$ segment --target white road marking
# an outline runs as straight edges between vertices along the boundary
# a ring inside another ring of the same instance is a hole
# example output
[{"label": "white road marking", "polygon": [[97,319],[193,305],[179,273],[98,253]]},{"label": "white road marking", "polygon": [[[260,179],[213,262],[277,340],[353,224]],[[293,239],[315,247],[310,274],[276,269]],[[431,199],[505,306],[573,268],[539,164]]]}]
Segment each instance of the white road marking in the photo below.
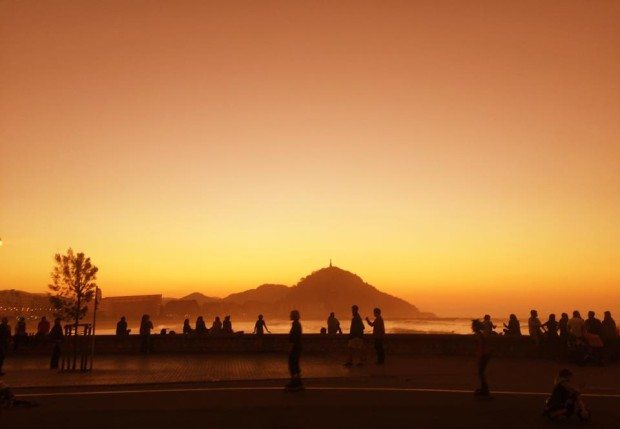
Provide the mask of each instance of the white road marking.
[{"label": "white road marking", "polygon": [[[283,391],[283,387],[273,386],[258,386],[256,387],[215,387],[191,388],[149,389],[139,390],[81,391],[59,392],[35,393],[18,394],[18,398],[27,397],[52,397],[75,396],[96,396],[137,394],[148,393],[171,393],[194,392],[261,391]],[[306,387],[305,390],[312,391],[343,391],[366,392],[397,392],[430,393],[452,393],[473,395],[472,390],[454,389],[410,388],[388,387],[320,387]],[[492,395],[535,396],[548,396],[550,392],[507,391],[493,391]],[[582,395],[588,397],[597,397],[620,398],[620,394],[589,393]]]}]

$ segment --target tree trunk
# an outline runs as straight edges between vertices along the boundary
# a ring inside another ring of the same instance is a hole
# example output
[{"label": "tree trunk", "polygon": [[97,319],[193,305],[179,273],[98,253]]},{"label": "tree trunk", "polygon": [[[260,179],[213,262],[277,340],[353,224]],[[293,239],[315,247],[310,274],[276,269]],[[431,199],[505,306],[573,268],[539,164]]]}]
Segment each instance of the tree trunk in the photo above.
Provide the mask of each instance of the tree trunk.
[{"label": "tree trunk", "polygon": [[79,292],[77,295],[77,309],[75,317],[74,332],[74,348],[72,368],[75,372],[76,367],[78,344],[78,333],[79,317],[81,305],[81,295]]}]

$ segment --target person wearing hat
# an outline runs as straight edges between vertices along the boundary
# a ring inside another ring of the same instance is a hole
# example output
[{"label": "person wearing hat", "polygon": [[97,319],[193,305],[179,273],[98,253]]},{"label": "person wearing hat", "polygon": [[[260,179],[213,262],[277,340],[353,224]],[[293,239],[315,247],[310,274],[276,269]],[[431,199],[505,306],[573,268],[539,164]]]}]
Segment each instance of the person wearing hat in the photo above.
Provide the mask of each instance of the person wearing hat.
[{"label": "person wearing hat", "polygon": [[547,399],[545,413],[551,420],[564,420],[576,413],[580,420],[587,420],[590,416],[590,412],[585,405],[580,396],[580,392],[575,388],[571,384],[573,374],[570,370],[565,368],[560,371],[556,379],[555,384],[550,397]]}]

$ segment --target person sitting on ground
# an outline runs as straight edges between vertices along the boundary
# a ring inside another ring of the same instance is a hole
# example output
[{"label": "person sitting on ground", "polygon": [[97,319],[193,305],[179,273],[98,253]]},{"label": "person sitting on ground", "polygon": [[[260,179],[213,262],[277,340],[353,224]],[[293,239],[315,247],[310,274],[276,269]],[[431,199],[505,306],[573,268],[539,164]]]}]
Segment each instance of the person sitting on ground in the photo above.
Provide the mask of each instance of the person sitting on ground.
[{"label": "person sitting on ground", "polygon": [[503,331],[505,336],[513,336],[518,337],[522,336],[521,330],[520,323],[515,314],[510,314],[508,324],[509,325],[503,324],[504,328]]},{"label": "person sitting on ground", "polygon": [[184,321],[182,332],[187,335],[192,333],[193,331],[193,329],[191,327],[190,322],[188,318],[187,317]]},{"label": "person sitting on ground", "polygon": [[45,316],[43,316],[40,321],[37,327],[37,330],[36,337],[41,338],[45,337],[49,332],[51,327],[49,322]]},{"label": "person sitting on ground", "polygon": [[37,406],[37,404],[33,402],[24,400],[17,399],[7,384],[1,381],[0,382],[0,409],[4,408],[21,407],[26,407],[28,408]]},{"label": "person sitting on ground", "polygon": [[208,333],[208,330],[204,321],[203,316],[199,316],[196,321],[195,326],[195,333],[199,335],[204,335]]},{"label": "person sitting on ground", "polygon": [[538,314],[536,310],[531,310],[531,315],[528,321],[528,329],[530,338],[534,341],[534,343],[538,345],[540,342],[542,330],[542,326],[540,321],[538,317]]},{"label": "person sitting on ground", "polygon": [[222,333],[222,324],[221,320],[219,316],[216,316],[212,324],[212,326],[210,330],[210,334],[214,335],[218,335]]},{"label": "person sitting on ground", "polygon": [[489,336],[493,334],[495,334],[494,329],[497,327],[492,323],[491,319],[491,315],[486,314],[482,323],[483,328],[483,332],[484,334]]},{"label": "person sitting on ground", "polygon": [[483,333],[484,324],[480,320],[474,319],[471,326],[472,331],[476,337],[477,341],[477,346],[476,351],[477,359],[478,375],[480,383],[480,387],[473,392],[477,396],[489,397],[490,393],[486,375],[486,369],[492,355],[492,351],[488,345],[487,335]]},{"label": "person sitting on ground", "polygon": [[569,319],[567,313],[562,313],[558,325],[559,329],[560,337],[565,342],[568,338],[569,333],[568,330],[568,323]]},{"label": "person sitting on ground", "polygon": [[331,312],[328,318],[327,323],[327,334],[331,335],[342,334],[342,329],[341,329],[339,320],[335,317],[335,313]]},{"label": "person sitting on ground", "polygon": [[359,308],[356,304],[351,307],[352,315],[348,345],[349,357],[344,366],[350,366],[354,365],[357,359],[357,365],[360,366],[363,364],[363,349],[364,345],[363,338],[365,328],[361,317],[359,314]]},{"label": "person sitting on ground", "polygon": [[0,324],[0,376],[6,375],[3,371],[3,366],[5,358],[8,352],[9,343],[11,338],[11,328],[8,324],[8,317],[2,317]]},{"label": "person sitting on ground", "polygon": [[116,326],[116,336],[124,336],[129,335],[131,329],[127,329],[128,323],[127,325],[126,317],[122,316]]},{"label": "person sitting on ground", "polygon": [[576,342],[580,342],[583,338],[584,333],[585,329],[585,323],[581,316],[579,311],[575,310],[573,312],[573,316],[567,323],[569,335],[572,340]]},{"label": "person sitting on ground", "polygon": [[261,314],[259,314],[256,322],[255,325],[253,333],[257,335],[258,336],[262,336],[264,333],[264,331],[271,333],[268,328],[265,321],[264,320],[264,316]]},{"label": "person sitting on ground", "polygon": [[226,315],[223,322],[223,326],[222,327],[223,333],[229,335],[234,333],[232,326],[231,317],[230,315]]},{"label": "person sitting on ground", "polygon": [[569,369],[562,369],[556,379],[555,384],[550,397],[546,401],[545,413],[551,420],[564,420],[568,418],[576,412],[578,416],[581,420],[586,420],[590,417],[590,413],[580,397],[580,392],[571,385],[572,373]]},{"label": "person sitting on ground", "polygon": [[546,329],[546,333],[547,339],[554,340],[558,338],[558,321],[557,323],[555,314],[550,314],[549,317],[548,321],[543,324],[542,326]]}]

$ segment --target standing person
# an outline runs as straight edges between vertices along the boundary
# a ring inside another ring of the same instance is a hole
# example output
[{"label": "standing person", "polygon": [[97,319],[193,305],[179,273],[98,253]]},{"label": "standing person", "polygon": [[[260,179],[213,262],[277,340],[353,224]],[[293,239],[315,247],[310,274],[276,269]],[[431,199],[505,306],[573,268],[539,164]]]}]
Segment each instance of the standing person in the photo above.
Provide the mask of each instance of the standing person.
[{"label": "standing person", "polygon": [[8,324],[8,317],[3,317],[0,324],[0,376],[6,375],[3,371],[3,367],[4,361],[8,351],[9,343],[11,336],[11,328]]},{"label": "standing person", "polygon": [[300,359],[302,348],[301,340],[302,338],[302,327],[300,321],[300,313],[296,310],[292,310],[290,314],[291,326],[289,334],[289,341],[291,345],[288,361],[289,372],[291,377],[290,382],[284,387],[288,390],[299,390],[303,389],[303,386],[301,378]]},{"label": "standing person", "polygon": [[373,313],[375,318],[372,322],[367,316],[366,319],[367,322],[373,329],[374,346],[376,351],[377,359],[376,363],[379,365],[383,365],[385,361],[385,354],[383,340],[384,342],[385,332],[384,321],[382,317],[380,308],[374,308]]},{"label": "standing person", "polygon": [[538,314],[536,310],[531,310],[531,315],[528,321],[528,329],[530,338],[532,339],[537,346],[540,344],[542,326],[540,321],[538,317]]},{"label": "standing person", "polygon": [[196,321],[195,326],[195,330],[196,334],[203,335],[208,333],[208,330],[204,321],[203,316],[199,316]]},{"label": "standing person", "polygon": [[50,369],[57,369],[59,365],[59,361],[61,356],[61,345],[64,337],[63,330],[61,324],[61,318],[56,317],[54,321],[54,325],[49,333],[49,337],[53,344],[53,348],[50,363]]},{"label": "standing person", "polygon": [[482,323],[483,329],[483,333],[488,336],[489,336],[495,333],[494,330],[497,327],[493,323],[490,315],[486,314]]},{"label": "standing person", "polygon": [[339,320],[335,317],[335,313],[331,312],[327,320],[327,334],[331,335],[342,334],[342,329],[341,329]]},{"label": "standing person", "polygon": [[602,323],[599,319],[595,317],[595,311],[588,311],[588,317],[584,323],[584,327],[586,332],[592,335],[601,336],[602,332],[602,327],[603,329]]},{"label": "standing person", "polygon": [[259,314],[256,323],[255,321],[255,325],[253,333],[257,335],[258,336],[262,336],[264,333],[264,331],[271,333],[267,327],[266,323],[264,320],[264,316],[261,314]]},{"label": "standing person", "polygon": [[264,316],[260,313],[255,324],[253,333],[256,335],[256,347],[261,350],[263,343],[263,339],[264,331],[270,332],[264,320]]},{"label": "standing person", "polygon": [[14,343],[14,351],[18,350],[19,345],[23,343],[25,344],[28,340],[26,322],[24,317],[19,317],[15,328]]},{"label": "standing person", "polygon": [[556,340],[558,337],[558,331],[559,325],[557,321],[556,322],[556,318],[555,314],[550,314],[549,317],[548,321],[543,324],[542,327],[546,329],[547,339],[552,340]]},{"label": "standing person", "polygon": [[568,327],[568,323],[569,319],[567,313],[562,313],[560,319],[558,323],[560,338],[564,343],[568,340],[568,333],[569,335]]},{"label": "standing person", "polygon": [[514,336],[521,337],[522,335],[521,330],[520,323],[515,314],[510,314],[508,324],[507,326],[504,322],[504,327],[503,331],[505,336]]},{"label": "standing person", "polygon": [[617,341],[618,335],[618,331],[616,323],[612,316],[610,311],[605,311],[604,316],[602,323],[602,333],[601,337],[606,349],[606,353],[611,360],[614,360],[617,356],[614,350],[613,344]]},{"label": "standing person", "polygon": [[350,328],[349,339],[348,343],[349,359],[345,362],[344,366],[351,366],[355,364],[356,356],[357,358],[357,365],[362,366],[362,355],[364,343],[363,344],[364,326],[361,316],[359,314],[359,308],[356,304],[351,307],[352,317]]},{"label": "standing person", "polygon": [[141,320],[140,329],[139,333],[141,338],[141,342],[140,351],[145,354],[150,353],[151,349],[151,338],[150,340],[151,332],[154,327],[149,315],[144,313]]},{"label": "standing person", "polygon": [[50,323],[45,316],[43,316],[40,321],[37,327],[37,331],[36,336],[39,338],[43,338],[49,333],[50,329]]},{"label": "standing person", "polygon": [[472,320],[472,330],[477,340],[477,363],[478,375],[480,383],[480,387],[473,393],[478,396],[489,397],[490,393],[486,377],[486,369],[491,358],[492,352],[487,343],[487,337],[483,332],[483,323],[478,319]]},{"label": "standing person", "polygon": [[602,337],[604,342],[608,343],[618,337],[618,331],[616,323],[612,316],[610,311],[605,311],[604,316],[602,323]]},{"label": "standing person", "polygon": [[223,322],[223,327],[222,327],[224,335],[225,334],[233,334],[234,332],[232,328],[231,316],[230,315],[226,315]]},{"label": "standing person", "polygon": [[569,320],[567,324],[570,337],[573,341],[578,343],[582,341],[585,329],[585,321],[582,319],[579,311],[575,310],[573,313],[573,317]]},{"label": "standing person", "polygon": [[129,334],[129,330],[127,328],[128,325],[125,316],[122,316],[116,326],[116,335],[119,336],[125,336]]}]

